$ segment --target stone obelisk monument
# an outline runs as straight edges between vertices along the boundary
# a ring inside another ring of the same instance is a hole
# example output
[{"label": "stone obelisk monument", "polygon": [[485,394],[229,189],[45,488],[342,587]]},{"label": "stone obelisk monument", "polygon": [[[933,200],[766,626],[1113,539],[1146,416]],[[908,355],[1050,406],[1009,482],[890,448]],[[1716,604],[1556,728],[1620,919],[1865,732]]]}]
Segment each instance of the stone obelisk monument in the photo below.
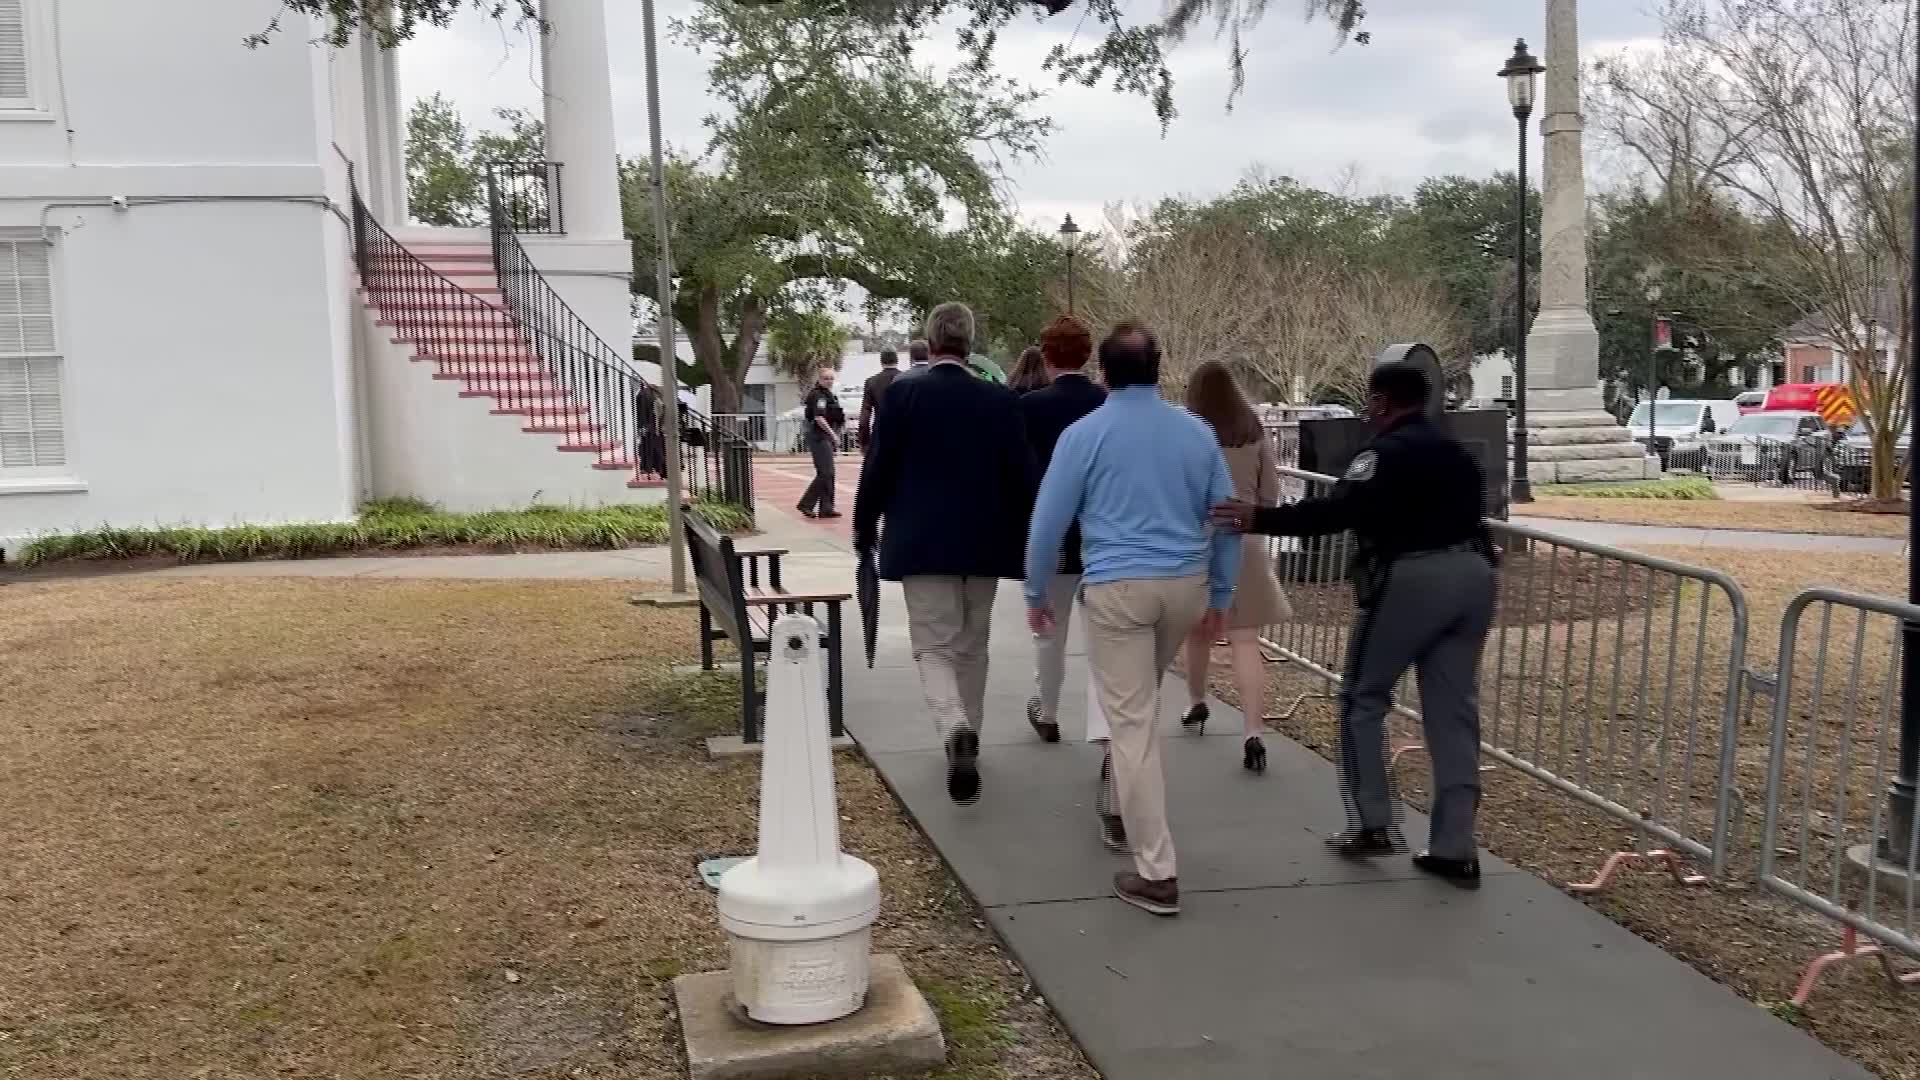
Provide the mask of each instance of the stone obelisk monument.
[{"label": "stone obelisk monument", "polygon": [[1544,113],[1542,118],[1544,184],[1540,305],[1528,337],[1528,401],[1529,477],[1535,484],[1640,479],[1658,475],[1658,465],[1604,409],[1598,382],[1599,335],[1587,307],[1587,220],[1584,176],[1576,0],[1547,0]]}]

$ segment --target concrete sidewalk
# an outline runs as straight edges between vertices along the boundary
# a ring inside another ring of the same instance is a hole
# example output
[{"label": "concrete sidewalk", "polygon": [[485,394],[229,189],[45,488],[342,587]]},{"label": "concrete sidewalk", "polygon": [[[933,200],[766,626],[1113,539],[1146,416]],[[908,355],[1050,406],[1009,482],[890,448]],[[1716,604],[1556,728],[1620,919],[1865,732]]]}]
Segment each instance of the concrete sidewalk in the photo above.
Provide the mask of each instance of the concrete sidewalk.
[{"label": "concrete sidewalk", "polygon": [[1905,551],[1905,540],[1891,537],[1861,537],[1820,534],[1613,523],[1554,518],[1514,517],[1512,522],[1578,540],[1620,547],[1661,546],[1900,554]]},{"label": "concrete sidewalk", "polygon": [[[1017,586],[1003,582],[996,607],[979,805],[957,808],[944,794],[944,757],[926,717],[900,622],[899,592],[890,588],[877,666],[849,665],[848,722],[853,734],[1012,949],[1038,988],[1107,1080],[1263,1080],[1279,1076],[1329,1080],[1476,1080],[1547,1077],[1563,1080],[1729,1076],[1758,1080],[1863,1080],[1870,1074],[1531,875],[1489,858],[1485,886],[1473,895],[1419,876],[1403,858],[1356,866],[1326,855],[1319,838],[1342,822],[1333,770],[1317,754],[1269,734],[1270,771],[1258,778],[1239,769],[1240,717],[1218,702],[1206,737],[1179,734],[1184,688],[1170,680],[1164,705],[1165,763],[1186,910],[1176,919],[1156,919],[1110,897],[1110,875],[1128,864],[1099,845],[1091,808],[1099,754],[1084,742],[1085,652],[1076,630],[1062,708],[1063,743],[1041,745],[1023,720],[1033,657]],[[1409,835],[1424,836],[1425,822],[1411,814]]]}]

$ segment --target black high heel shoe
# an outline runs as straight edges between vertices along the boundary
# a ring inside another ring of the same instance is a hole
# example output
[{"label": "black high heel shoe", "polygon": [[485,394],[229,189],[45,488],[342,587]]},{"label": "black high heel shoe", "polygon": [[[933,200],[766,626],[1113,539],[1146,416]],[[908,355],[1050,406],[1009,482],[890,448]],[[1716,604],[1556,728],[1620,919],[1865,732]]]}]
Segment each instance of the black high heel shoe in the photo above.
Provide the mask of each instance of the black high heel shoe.
[{"label": "black high heel shoe", "polygon": [[1205,701],[1191,706],[1180,722],[1189,734],[1202,734],[1209,715],[1209,709]]},{"label": "black high heel shoe", "polygon": [[1266,771],[1267,759],[1266,749],[1260,736],[1248,736],[1243,745],[1243,768],[1256,774],[1262,774]]}]

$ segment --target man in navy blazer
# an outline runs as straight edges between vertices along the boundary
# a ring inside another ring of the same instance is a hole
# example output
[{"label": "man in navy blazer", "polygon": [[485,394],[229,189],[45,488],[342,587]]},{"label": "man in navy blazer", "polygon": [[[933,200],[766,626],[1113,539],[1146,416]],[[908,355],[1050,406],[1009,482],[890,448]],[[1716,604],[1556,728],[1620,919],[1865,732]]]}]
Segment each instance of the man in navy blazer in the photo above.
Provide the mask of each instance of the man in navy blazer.
[{"label": "man in navy blazer", "polygon": [[[1088,326],[1069,314],[1054,318],[1042,331],[1040,342],[1049,384],[1018,399],[1024,423],[1040,471],[1043,476],[1061,436],[1068,427],[1104,404],[1107,391],[1089,377],[1085,369],[1094,347]],[[1043,741],[1051,743],[1059,740],[1058,705],[1064,673],[1066,640],[1083,569],[1078,524],[1068,530],[1057,575],[1050,579],[1050,606],[1056,617],[1056,630],[1051,636],[1036,636],[1036,690],[1027,703],[1027,720]]]},{"label": "man in navy blazer", "polygon": [[864,462],[854,510],[853,539],[862,557],[878,543],[880,577],[901,581],[908,611],[910,641],[929,711],[947,750],[949,797],[962,805],[978,801],[980,785],[977,759],[987,677],[990,617],[999,579],[1023,579],[1026,524],[1038,487],[1038,474],[1013,392],[975,375],[966,364],[975,330],[973,313],[962,304],[946,302],[929,313],[926,333],[931,362],[926,368],[895,380],[886,390],[881,410],[886,422],[877,427]]}]

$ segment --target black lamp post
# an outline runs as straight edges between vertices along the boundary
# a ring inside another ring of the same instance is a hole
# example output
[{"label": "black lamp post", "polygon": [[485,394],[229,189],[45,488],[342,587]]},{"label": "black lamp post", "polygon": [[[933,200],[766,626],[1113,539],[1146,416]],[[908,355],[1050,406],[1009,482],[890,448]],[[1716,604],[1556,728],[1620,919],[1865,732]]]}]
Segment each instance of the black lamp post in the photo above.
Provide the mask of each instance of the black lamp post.
[{"label": "black lamp post", "polygon": [[1515,320],[1516,342],[1515,380],[1515,433],[1513,439],[1513,470],[1509,500],[1516,503],[1530,503],[1532,499],[1528,470],[1527,401],[1527,186],[1527,123],[1534,106],[1537,76],[1546,70],[1544,65],[1528,51],[1524,39],[1518,39],[1513,54],[1498,75],[1506,82],[1509,100],[1518,128],[1518,165],[1516,175],[1516,232],[1517,294]]},{"label": "black lamp post", "polygon": [[[1916,774],[1920,772],[1920,624],[1906,622],[1903,627],[1901,648],[1902,672],[1899,750],[1895,774],[1887,793],[1887,828],[1879,843],[1881,857],[1914,873]],[[1909,495],[1908,603],[1920,603],[1920,517],[1915,516],[1914,496]],[[1916,342],[1920,340],[1920,304],[1910,304],[1910,316],[1900,345],[1912,362]],[[1909,290],[1920,290],[1920,245],[1910,248]],[[1907,376],[1910,409],[1920,404],[1920,382],[1910,369]],[[1920,243],[1920,184],[1915,184],[1913,236]],[[1912,134],[1915,167],[1920,169],[1920,123]],[[1920,90],[1920,66],[1915,69],[1916,90]]]},{"label": "black lamp post", "polygon": [[1069,316],[1074,313],[1074,287],[1073,264],[1078,235],[1082,231],[1068,212],[1058,230],[1065,246],[1067,281],[1067,307]]}]

